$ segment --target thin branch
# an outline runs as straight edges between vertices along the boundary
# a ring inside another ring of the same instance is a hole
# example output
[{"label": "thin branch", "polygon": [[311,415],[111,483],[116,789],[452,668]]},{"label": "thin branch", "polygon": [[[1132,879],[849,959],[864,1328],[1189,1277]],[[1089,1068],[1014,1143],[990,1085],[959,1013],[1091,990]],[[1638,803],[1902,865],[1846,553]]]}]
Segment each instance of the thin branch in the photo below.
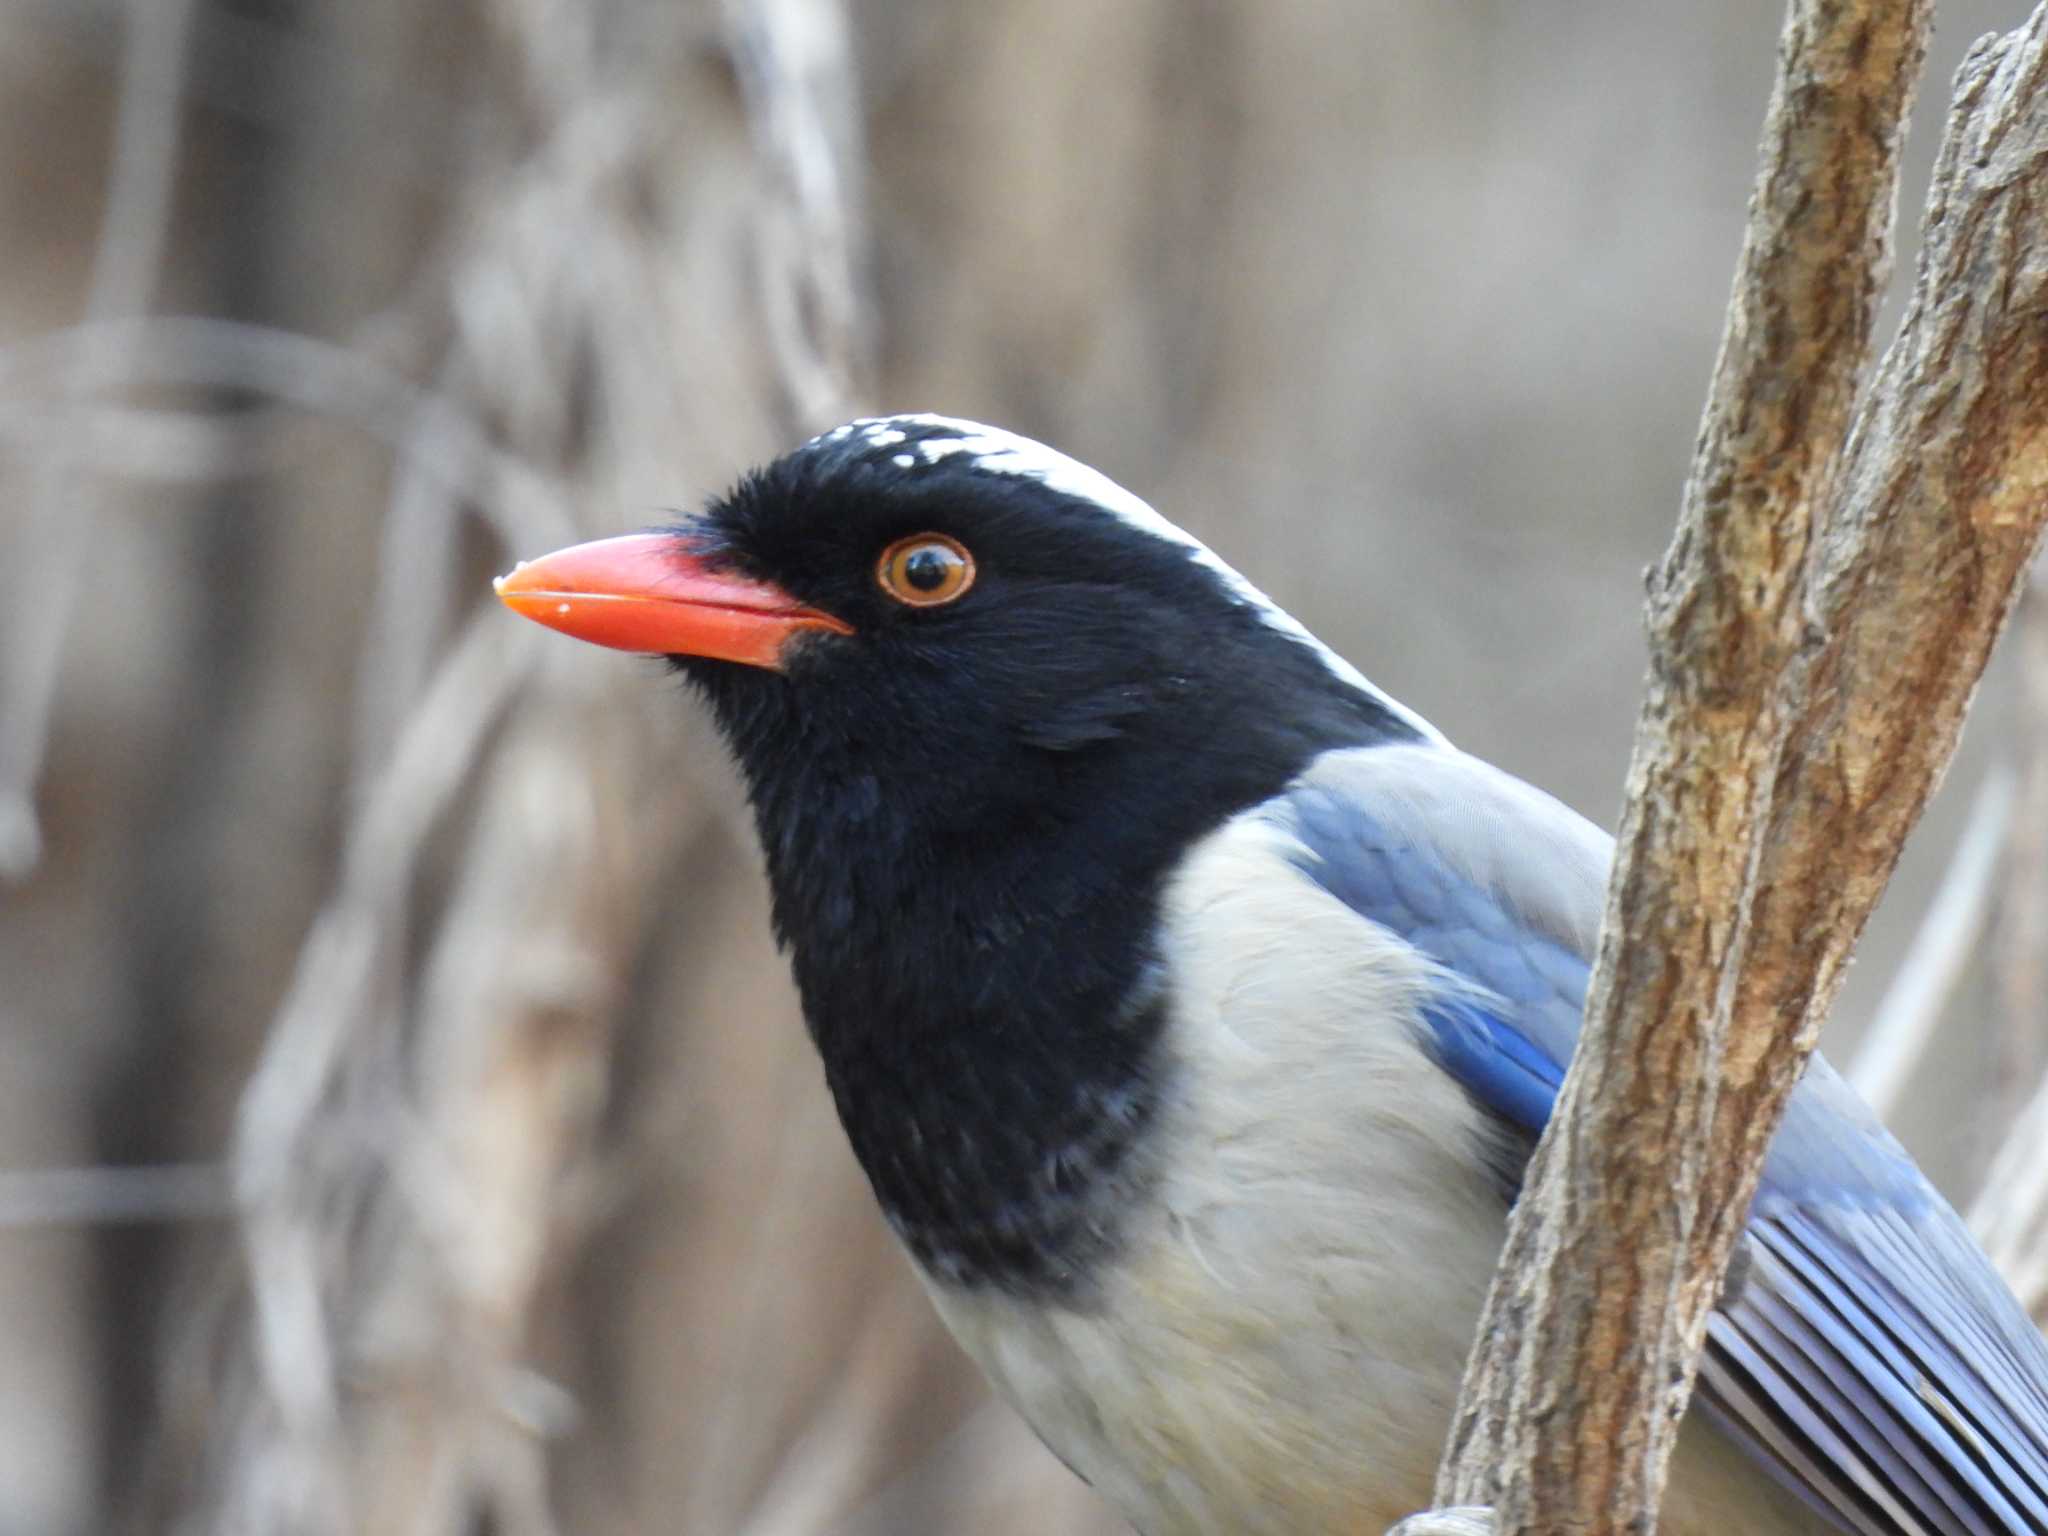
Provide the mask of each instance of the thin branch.
[{"label": "thin branch", "polygon": [[271,435],[272,423],[259,413],[218,414],[195,410],[125,406],[83,401],[62,405],[29,400],[0,412],[0,438],[8,449],[66,454],[78,468],[99,474],[172,484],[214,482],[262,474],[276,469],[282,457]]},{"label": "thin branch", "polygon": [[248,323],[200,317],[145,317],[84,324],[0,349],[0,392],[47,387],[52,378],[70,376],[84,395],[149,383],[250,390],[356,427],[401,451],[449,493],[470,499],[510,549],[573,537],[576,526],[564,488],[519,455],[497,447],[469,409],[446,397],[419,388],[363,352],[308,335]]},{"label": "thin branch", "polygon": [[773,191],[760,202],[760,262],[756,274],[765,328],[797,422],[804,429],[842,417],[849,403],[865,392],[872,373],[865,298],[857,284],[863,243],[861,167],[849,28],[842,6],[824,0],[725,0],[726,29],[753,135]]},{"label": "thin branch", "polygon": [[1859,411],[1809,579],[1806,620],[1817,643],[1801,658],[1800,696],[1753,885],[1755,934],[1736,1007],[1741,1018],[1800,1016],[1810,1031],[1834,995],[1850,950],[1951,754],[1990,650],[2023,588],[2048,510],[2048,262],[2037,236],[2048,185],[2048,7],[2013,34],[1979,43],[1961,68],[1923,224],[1923,248],[1910,307]]},{"label": "thin branch", "polygon": [[[458,456],[448,439],[460,435],[460,418],[446,407],[419,412],[407,436],[381,528],[376,581],[363,634],[352,760],[359,775],[373,774],[402,722],[418,700],[451,620],[446,600],[455,580],[463,497],[459,488],[440,482],[429,466]],[[464,368],[458,359],[444,363],[432,397],[437,405],[456,398]]]},{"label": "thin branch", "polygon": [[2020,757],[2013,830],[2005,848],[1995,961],[2000,1008],[1997,1089],[1988,1108],[2000,1112],[1994,1140],[1995,1152],[1968,1217],[1970,1226],[2025,1307],[2040,1320],[2048,1310],[2048,1077],[2041,1065],[2043,946],[2048,943],[2048,770],[2048,599],[2038,561],[2016,623],[2021,697],[2017,736]]},{"label": "thin branch", "polygon": [[233,1213],[226,1168],[215,1162],[142,1166],[102,1166],[0,1171],[0,1229],[147,1222],[173,1222],[222,1218]]},{"label": "thin branch", "polygon": [[322,1217],[307,1169],[320,1166],[321,1107],[340,1079],[342,1056],[358,1020],[367,1014],[386,926],[380,917],[400,900],[431,828],[466,778],[489,730],[533,661],[532,649],[503,643],[502,632],[480,613],[451,652],[351,824],[337,895],[309,931],[294,979],[240,1107],[232,1162],[250,1266],[257,1350],[271,1398],[301,1443],[323,1439],[333,1419],[336,1390],[322,1297]]},{"label": "thin branch", "polygon": [[[572,1198],[601,1118],[616,1009],[612,982],[656,920],[655,881],[702,814],[667,767],[638,781],[618,764],[657,756],[620,748],[621,719],[599,706],[605,672],[556,657],[537,667],[491,615],[471,621],[436,674],[460,507],[503,508],[507,485],[479,475],[493,450],[475,423],[575,481],[582,506],[632,506],[626,486],[675,484],[691,463],[677,436],[693,422],[784,414],[802,385],[777,374],[713,407],[699,358],[759,348],[759,322],[702,347],[684,320],[671,227],[664,51],[644,33],[626,50],[595,11],[507,4],[498,10],[540,129],[531,146],[485,181],[479,218],[442,265],[437,294],[453,326],[431,393],[401,387],[360,357],[297,337],[190,322],[150,337],[184,373],[204,364],[258,373],[282,395],[367,424],[405,455],[389,506],[357,705],[356,772],[386,764],[348,828],[339,888],[313,928],[243,1107],[234,1155],[254,1310],[255,1358],[236,1370],[239,1402],[210,1429],[209,1524],[323,1530],[438,1530],[476,1521],[535,1535],[552,1530],[545,1448],[511,1398],[537,1296],[557,1273],[586,1214]],[[675,47],[696,46],[706,24],[680,7],[662,26]],[[755,212],[755,152],[742,146],[733,209]],[[499,525],[521,549],[572,536],[571,529]],[[448,855],[435,897],[421,895],[416,874],[439,849]],[[693,202],[678,222],[698,238],[717,221]],[[802,0],[799,10],[844,29],[827,0]],[[762,89],[781,90],[779,53]],[[504,707],[530,681],[528,708]]]},{"label": "thin branch", "polygon": [[1389,1532],[1389,1536],[1494,1536],[1496,1525],[1491,1510],[1483,1506],[1462,1506],[1420,1514],[1401,1521]]},{"label": "thin branch", "polygon": [[337,893],[310,931],[293,983],[281,1005],[262,1059],[240,1102],[235,1160],[244,1208],[258,1213],[290,1179],[312,1106],[328,1089],[349,1020],[358,1015],[380,914],[400,903],[431,830],[467,779],[491,729],[534,663],[536,649],[509,638],[487,610],[474,615],[410,718],[389,759],[351,819]]},{"label": "thin branch", "polygon": [[1986,1127],[1988,1144],[2007,1131],[2023,1100],[2025,1086],[2040,1076],[2044,1063],[2044,988],[2048,988],[2048,590],[2044,590],[2038,561],[2027,592],[2022,598],[2014,627],[2019,696],[2014,732],[2017,763],[2016,804],[2002,862],[2004,873],[1996,922],[1994,964],[1999,1005],[1996,1021],[1995,1121]]},{"label": "thin branch", "polygon": [[[0,668],[0,879],[23,879],[40,860],[41,838],[34,803],[64,638],[94,520],[92,500],[80,485],[68,434],[50,445],[36,463],[20,548],[11,558],[14,594]],[[97,323],[139,312],[148,305],[167,232],[180,120],[180,89],[194,0],[131,0],[127,11],[108,190],[88,286],[84,319]],[[68,404],[86,392],[82,377],[67,377],[59,393]]]},{"label": "thin branch", "polygon": [[[1952,750],[1990,649],[2022,587],[2048,508],[2048,260],[2035,237],[2048,185],[2048,9],[2016,33],[1978,45],[1961,69],[1929,200],[1914,299],[1858,413],[1804,566],[1805,584],[1761,645],[1745,591],[1673,579],[1692,571],[1756,572],[1754,592],[1781,591],[1799,530],[1760,514],[1722,524],[1714,551],[1688,521],[1653,596],[1653,675],[1586,1035],[1513,1224],[1482,1339],[1445,1484],[1498,1492],[1505,1529],[1647,1530],[1705,1321],[1768,1144],[1855,942]],[[1774,415],[1788,396],[1784,382],[1714,399],[1740,421]],[[1878,117],[1858,117],[1865,147],[1896,137],[1903,93]],[[1766,181],[1820,162],[1779,144],[1767,157]],[[1918,45],[1887,48],[1865,31],[1862,52],[1907,61]],[[1819,205],[1842,196],[1834,175]]]},{"label": "thin branch", "polygon": [[1971,1230],[2029,1312],[2038,1316],[2048,1301],[2048,1074],[2044,1074],[2005,1138],[1967,1217]]},{"label": "thin branch", "polygon": [[1895,1107],[1941,1024],[1953,994],[1983,938],[2015,808],[2015,773],[2000,764],[1987,773],[1943,878],[1848,1070],[1849,1079],[1873,1110],[1883,1118]]}]

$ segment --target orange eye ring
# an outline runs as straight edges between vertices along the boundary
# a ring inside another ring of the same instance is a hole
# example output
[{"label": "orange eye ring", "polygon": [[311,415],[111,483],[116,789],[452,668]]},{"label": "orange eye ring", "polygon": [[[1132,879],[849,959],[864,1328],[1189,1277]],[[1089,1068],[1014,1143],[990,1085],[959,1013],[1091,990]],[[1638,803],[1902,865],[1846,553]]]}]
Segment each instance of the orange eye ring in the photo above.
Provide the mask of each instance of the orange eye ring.
[{"label": "orange eye ring", "polygon": [[941,533],[921,533],[895,541],[884,550],[876,566],[876,582],[890,597],[910,607],[936,607],[956,601],[972,587],[977,570],[972,556],[961,543]]}]

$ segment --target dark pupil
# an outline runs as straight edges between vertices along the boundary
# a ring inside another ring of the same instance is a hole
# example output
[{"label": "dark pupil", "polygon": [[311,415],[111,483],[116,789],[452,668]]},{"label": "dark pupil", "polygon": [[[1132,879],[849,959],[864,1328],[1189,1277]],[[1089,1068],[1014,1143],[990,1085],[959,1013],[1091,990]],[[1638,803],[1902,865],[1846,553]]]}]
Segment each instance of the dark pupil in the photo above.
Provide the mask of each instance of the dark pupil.
[{"label": "dark pupil", "polygon": [[903,569],[904,578],[910,586],[922,592],[931,592],[942,586],[947,577],[951,562],[948,552],[931,546],[913,550],[906,558]]}]

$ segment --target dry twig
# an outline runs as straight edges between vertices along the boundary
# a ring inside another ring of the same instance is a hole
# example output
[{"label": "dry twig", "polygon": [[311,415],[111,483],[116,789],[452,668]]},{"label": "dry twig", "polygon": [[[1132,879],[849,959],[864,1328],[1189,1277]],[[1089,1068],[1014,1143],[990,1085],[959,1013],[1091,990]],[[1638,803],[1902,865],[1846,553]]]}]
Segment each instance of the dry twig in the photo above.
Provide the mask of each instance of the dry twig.
[{"label": "dry twig", "polygon": [[2014,808],[2014,773],[1997,765],[1985,777],[1943,878],[1846,1073],[1868,1104],[1883,1118],[1895,1108],[1943,1020],[1945,1010],[1984,934]]},{"label": "dry twig", "polygon": [[[1969,1212],[1969,1225],[2029,1311],[2039,1318],[2048,1312],[2048,1074],[2040,1069],[2043,967],[2042,945],[2048,942],[2048,603],[2038,563],[2017,622],[2022,714],[2018,729],[2019,758],[2013,830],[2005,848],[1995,956],[2000,1004],[2000,1044],[1993,1110],[2014,1112],[1999,1115],[1997,1149]],[[2030,1097],[2023,1097],[2027,1083],[2036,1083]]]},{"label": "dry twig", "polygon": [[219,1164],[172,1164],[140,1166],[99,1166],[0,1171],[0,1228],[94,1225],[127,1222],[170,1222],[223,1218],[231,1213],[227,1172]]},{"label": "dry twig", "polygon": [[[595,14],[508,4],[498,13],[543,132],[534,148],[502,172],[445,277],[454,335],[433,391],[358,390],[354,361],[297,339],[212,328],[179,336],[191,352],[307,353],[315,376],[401,447],[357,699],[356,765],[376,786],[353,817],[339,889],[313,929],[243,1110],[235,1157],[259,1350],[240,1383],[204,1520],[233,1529],[444,1531],[477,1519],[536,1535],[550,1531],[544,1438],[572,1415],[525,1364],[533,1300],[572,1245],[580,1209],[569,1199],[602,1109],[619,979],[652,922],[660,873],[702,813],[652,769],[643,781],[611,765],[658,756],[610,739],[625,728],[595,707],[613,670],[562,657],[550,670],[491,613],[474,620],[444,656],[459,521],[470,498],[491,506],[494,488],[442,473],[448,463],[492,461],[475,417],[520,447],[514,463],[553,463],[584,505],[616,517],[621,483],[641,474],[674,483],[673,423],[686,417],[689,352],[620,295],[659,297],[674,280],[638,195],[660,150],[659,69],[615,73]],[[779,122],[816,117],[783,99],[846,67],[817,37],[844,37],[836,5],[780,3],[765,22],[749,102]],[[846,353],[821,343],[783,366],[773,411],[844,407]],[[442,901],[429,918],[415,910],[410,887],[459,792],[469,813]],[[817,293],[853,293],[846,248],[784,250],[775,281],[801,271]],[[528,551],[571,535],[525,521],[504,542]],[[795,50],[775,25],[794,16],[824,29]],[[806,181],[814,226],[841,186]],[[702,36],[700,21],[676,15],[670,42]],[[523,688],[530,705],[504,719],[504,705]],[[648,466],[629,461],[625,448],[664,454]]]},{"label": "dry twig", "polygon": [[[37,865],[41,843],[34,802],[65,630],[94,520],[89,490],[81,484],[77,457],[63,440],[39,458],[25,523],[24,547],[13,558],[16,598],[0,651],[0,879],[22,879]],[[149,303],[166,234],[181,120],[179,94],[194,0],[132,0],[127,8],[113,165],[85,306],[88,323],[139,313]],[[60,388],[61,409],[68,415],[84,392],[83,362]]]},{"label": "dry twig", "polygon": [[2044,11],[2013,36],[1978,46],[1962,69],[1931,196],[1916,290],[1902,328],[1839,447],[1883,264],[1901,125],[1926,35],[1927,7],[1793,3],[1788,19],[1744,258],[1678,535],[1651,587],[1652,665],[1584,1037],[1512,1222],[1438,1487],[1439,1504],[1493,1503],[1503,1530],[1649,1531],[1706,1318],[1753,1192],[1763,1153],[1839,982],[1845,960],[1951,752],[1989,649],[2017,594],[2048,509],[2048,266],[2030,232],[2048,182],[2048,91],[2043,90]]},{"label": "dry twig", "polygon": [[2038,1319],[2048,1305],[2048,1154],[2048,1076],[2043,1077],[2007,1134],[1967,1215],[1970,1227],[2025,1307]]},{"label": "dry twig", "polygon": [[2043,590],[2040,562],[2021,601],[2014,627],[2019,693],[2015,739],[2017,781],[2011,835],[2005,847],[1994,956],[1998,996],[1995,1107],[2000,1131],[2017,1111],[2027,1084],[2035,1080],[2048,1062],[2048,1010],[2043,1000],[2048,990],[2048,590]]}]

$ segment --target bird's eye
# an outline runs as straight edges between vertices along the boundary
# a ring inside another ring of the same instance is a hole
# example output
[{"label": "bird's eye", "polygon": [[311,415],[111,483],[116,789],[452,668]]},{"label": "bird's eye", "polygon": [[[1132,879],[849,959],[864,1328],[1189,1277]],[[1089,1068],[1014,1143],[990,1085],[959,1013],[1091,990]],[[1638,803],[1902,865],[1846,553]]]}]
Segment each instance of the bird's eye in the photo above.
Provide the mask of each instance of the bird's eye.
[{"label": "bird's eye", "polygon": [[947,604],[963,596],[975,580],[975,561],[965,548],[952,538],[934,533],[924,533],[897,540],[884,550],[877,565],[876,578],[880,586],[894,599],[914,608]]}]

